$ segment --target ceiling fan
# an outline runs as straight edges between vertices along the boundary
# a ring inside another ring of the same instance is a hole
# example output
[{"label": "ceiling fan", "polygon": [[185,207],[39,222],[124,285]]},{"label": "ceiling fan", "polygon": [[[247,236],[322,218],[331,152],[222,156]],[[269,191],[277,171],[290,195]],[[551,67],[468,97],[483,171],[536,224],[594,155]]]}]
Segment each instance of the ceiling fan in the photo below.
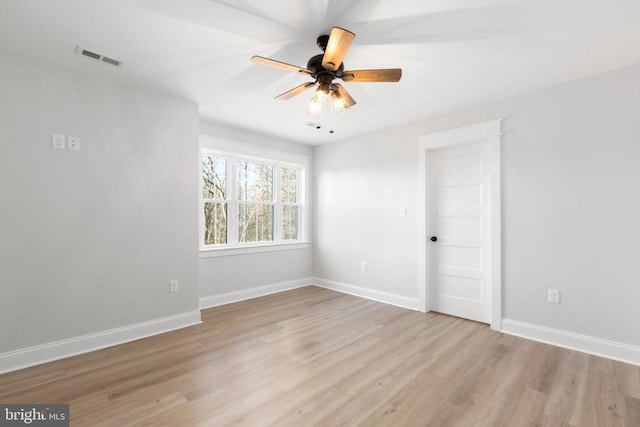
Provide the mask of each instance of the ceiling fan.
[{"label": "ceiling fan", "polygon": [[362,70],[344,70],[344,65],[342,61],[356,34],[342,28],[334,27],[329,35],[322,35],[317,38],[317,44],[325,53],[311,57],[304,68],[261,56],[252,56],[251,61],[255,63],[294,72],[308,74],[316,81],[304,83],[275,97],[276,99],[287,100],[313,87],[317,87],[307,113],[317,118],[332,100],[332,112],[339,113],[353,106],[357,103],[340,83],[333,83],[334,79],[340,79],[346,82],[398,82],[403,74],[401,68]]}]

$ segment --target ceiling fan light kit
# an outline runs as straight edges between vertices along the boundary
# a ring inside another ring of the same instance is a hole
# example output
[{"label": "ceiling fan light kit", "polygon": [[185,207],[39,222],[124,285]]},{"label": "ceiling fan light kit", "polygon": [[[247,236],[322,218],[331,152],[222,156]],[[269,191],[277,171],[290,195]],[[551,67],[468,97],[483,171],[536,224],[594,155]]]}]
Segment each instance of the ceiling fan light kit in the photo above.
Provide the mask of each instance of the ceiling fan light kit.
[{"label": "ceiling fan light kit", "polygon": [[402,70],[398,68],[391,69],[351,70],[344,71],[343,59],[348,49],[355,37],[354,33],[342,28],[334,27],[329,35],[322,35],[317,38],[317,43],[324,53],[311,57],[304,68],[261,56],[252,56],[251,61],[257,64],[264,65],[292,72],[307,74],[316,80],[305,83],[275,97],[276,99],[287,100],[315,86],[316,90],[306,110],[307,114],[317,120],[316,128],[321,129],[319,120],[324,111],[328,110],[331,124],[329,133],[333,133],[332,124],[334,115],[342,113],[355,105],[356,101],[341,84],[332,82],[336,79],[340,79],[346,82],[398,82],[402,75]]}]

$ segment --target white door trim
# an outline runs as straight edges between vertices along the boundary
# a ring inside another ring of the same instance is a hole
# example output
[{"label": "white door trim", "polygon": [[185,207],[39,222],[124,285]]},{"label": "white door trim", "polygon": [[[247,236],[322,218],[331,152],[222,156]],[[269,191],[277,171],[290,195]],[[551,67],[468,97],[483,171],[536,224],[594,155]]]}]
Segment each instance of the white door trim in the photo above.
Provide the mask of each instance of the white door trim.
[{"label": "white door trim", "polygon": [[419,148],[418,159],[418,210],[417,214],[418,222],[418,259],[417,286],[419,306],[419,311],[426,312],[430,310],[429,291],[430,287],[428,269],[428,263],[430,246],[428,242],[430,220],[428,207],[430,203],[428,191],[430,187],[430,155],[431,151],[442,148],[446,148],[461,144],[484,141],[488,142],[490,155],[489,162],[490,166],[491,204],[491,278],[491,328],[495,330],[501,330],[502,309],[501,260],[501,162],[500,158],[501,144],[501,118],[471,125],[446,130],[425,135],[418,137]]}]

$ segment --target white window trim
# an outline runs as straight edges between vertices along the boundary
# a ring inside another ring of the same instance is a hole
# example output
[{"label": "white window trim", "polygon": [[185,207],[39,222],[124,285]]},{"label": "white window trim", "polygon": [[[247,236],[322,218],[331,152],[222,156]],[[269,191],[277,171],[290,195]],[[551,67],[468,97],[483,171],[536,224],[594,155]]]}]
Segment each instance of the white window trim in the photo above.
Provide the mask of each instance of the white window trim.
[{"label": "white window trim", "polygon": [[226,256],[241,255],[255,253],[278,251],[304,249],[310,247],[310,242],[303,242],[295,241],[297,242],[289,243],[256,244],[244,246],[225,247],[201,249],[200,251],[199,258],[210,258]]},{"label": "white window trim", "polygon": [[[299,216],[301,223],[299,229],[299,239],[294,241],[281,241],[246,243],[238,243],[229,238],[232,234],[228,231],[228,245],[210,246],[204,246],[204,226],[203,199],[199,189],[199,244],[200,258],[204,258],[283,250],[302,249],[309,247],[309,217],[308,206],[310,185],[309,180],[309,156],[240,143],[204,135],[200,135],[198,163],[198,188],[201,189],[201,168],[202,156],[207,153],[219,154],[232,158],[231,162],[235,162],[237,159],[275,162],[277,166],[274,175],[280,173],[279,166],[289,166],[300,167],[298,180],[299,180],[298,196]],[[228,230],[234,230],[233,225],[237,220],[229,208],[235,203],[228,203]],[[277,196],[280,189],[274,188],[274,210],[286,204],[281,202]],[[227,168],[230,178],[228,182],[229,187],[235,182],[234,169],[230,169],[228,164]],[[274,239],[277,235],[276,227],[280,228],[279,221],[274,221]]]}]

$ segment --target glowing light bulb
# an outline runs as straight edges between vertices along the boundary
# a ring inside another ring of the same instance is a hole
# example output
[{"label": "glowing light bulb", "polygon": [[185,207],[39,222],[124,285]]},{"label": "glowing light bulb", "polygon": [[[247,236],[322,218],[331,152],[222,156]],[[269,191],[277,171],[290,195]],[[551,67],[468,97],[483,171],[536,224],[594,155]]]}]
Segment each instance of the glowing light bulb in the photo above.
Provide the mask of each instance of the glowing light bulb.
[{"label": "glowing light bulb", "polygon": [[307,115],[318,118],[322,113],[323,110],[327,108],[328,103],[327,94],[323,91],[317,90],[311,100],[307,108]]},{"label": "glowing light bulb", "polygon": [[350,108],[346,101],[335,92],[332,93],[333,99],[333,112],[337,115],[342,113],[348,109]]}]

